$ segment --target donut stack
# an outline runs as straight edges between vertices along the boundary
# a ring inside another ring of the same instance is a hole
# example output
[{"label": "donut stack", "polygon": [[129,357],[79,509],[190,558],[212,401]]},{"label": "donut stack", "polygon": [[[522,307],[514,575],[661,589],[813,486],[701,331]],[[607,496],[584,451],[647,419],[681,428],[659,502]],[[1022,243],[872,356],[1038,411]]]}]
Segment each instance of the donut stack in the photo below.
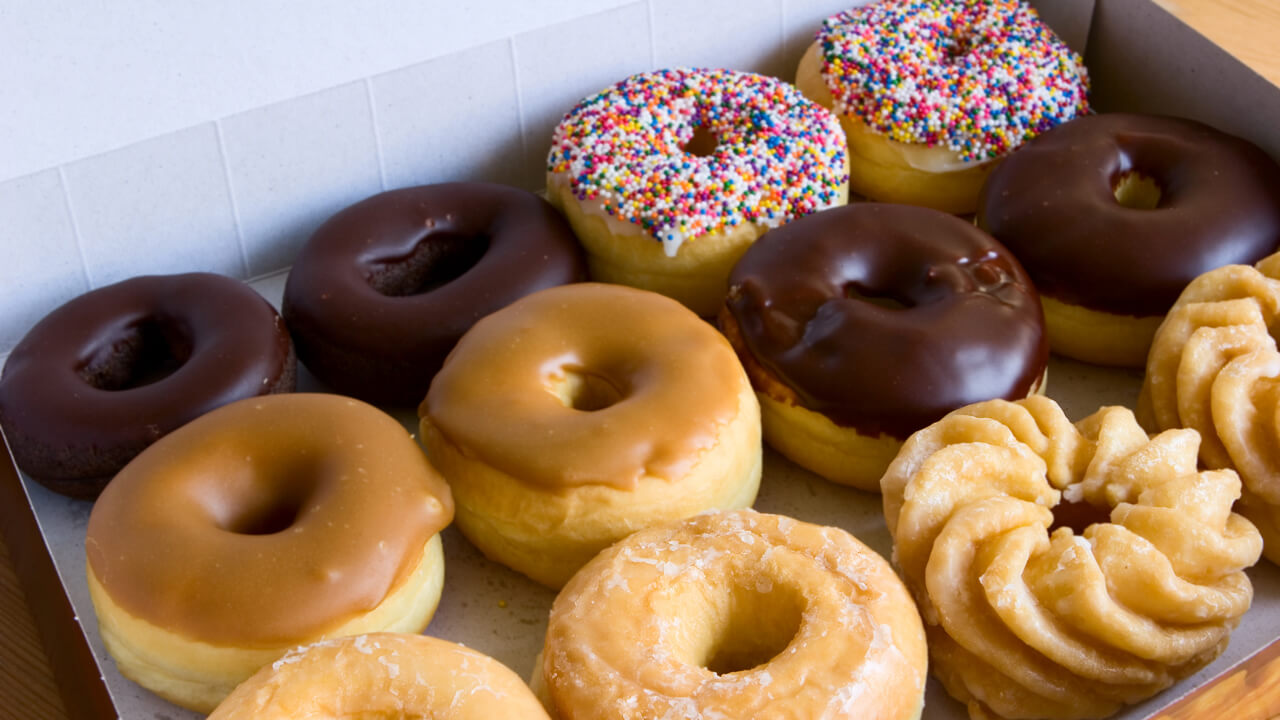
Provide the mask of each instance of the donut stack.
[{"label": "donut stack", "polygon": [[[635,74],[569,108],[549,142],[545,195],[479,182],[390,189],[339,211],[317,228],[292,265],[279,312],[243,282],[203,273],[133,279],[93,291],[50,313],[17,345],[0,376],[0,420],[22,472],[58,492],[95,501],[86,530],[87,583],[103,641],[121,673],[169,701],[220,718],[391,715],[470,718],[920,718],[929,669],[972,718],[1100,718],[1151,697],[1217,658],[1253,599],[1247,571],[1263,554],[1280,563],[1280,428],[1274,423],[1280,363],[1280,168],[1254,145],[1190,120],[1091,112],[1085,66],[1022,0],[882,0],[828,17],[800,62],[795,85],[751,72],[678,68]],[[556,591],[531,687],[491,657],[424,634],[449,586],[443,560],[470,545],[494,563],[483,567],[501,582]],[[1147,368],[1137,411],[1106,406],[1073,423],[1046,393],[1050,351],[1087,362]],[[760,490],[819,492],[880,507],[894,564],[839,527],[752,509]],[[387,413],[417,409],[409,424]]]}]

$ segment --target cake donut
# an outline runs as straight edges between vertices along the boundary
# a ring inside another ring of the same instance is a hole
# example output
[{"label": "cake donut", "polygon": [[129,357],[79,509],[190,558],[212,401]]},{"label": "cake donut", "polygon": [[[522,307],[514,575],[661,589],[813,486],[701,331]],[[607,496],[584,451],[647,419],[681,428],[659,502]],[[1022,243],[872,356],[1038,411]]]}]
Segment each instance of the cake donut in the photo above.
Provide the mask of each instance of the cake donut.
[{"label": "cake donut", "polygon": [[1275,333],[1280,324],[1280,254],[1273,254],[1255,266],[1231,265],[1213,270],[1193,280],[1176,301],[1154,337],[1138,402],[1138,417],[1149,430],[1187,427],[1201,434],[1200,462],[1208,468],[1231,468],[1238,472],[1245,487],[1239,510],[1255,523],[1266,541],[1264,552],[1271,561],[1280,564],[1280,426],[1276,423],[1280,413],[1280,353],[1277,349]]},{"label": "cake donut", "polygon": [[243,400],[220,408],[171,433],[135,458],[102,493],[89,517],[86,541],[88,586],[103,642],[122,674],[174,703],[208,713],[239,683],[295,646],[324,638],[381,630],[419,632],[426,626],[439,600],[445,570],[439,533],[452,518],[449,488],[429,464],[415,441],[394,418],[360,401],[335,395],[293,394]]},{"label": "cake donut", "polygon": [[1184,287],[1196,276],[1226,264],[1257,262],[1280,246],[1280,167],[1254,144],[1192,120],[1133,114],[1105,114],[1080,118],[1033,139],[992,173],[983,191],[977,221],[1019,257],[1040,291],[1054,352],[1093,363],[1143,367],[1155,330]]},{"label": "cake donut", "polygon": [[544,647],[534,673],[534,688],[558,720],[593,718],[806,718],[874,720],[914,720],[921,715],[927,663],[924,630],[911,597],[885,560],[843,530],[746,510],[710,513],[636,533],[604,551],[579,572],[557,597],[551,611]]},{"label": "cake donut", "polygon": [[759,235],[790,220],[846,201],[848,164],[843,133],[834,117],[785,83],[769,77],[725,70],[674,69],[637,74],[581,102],[566,115],[555,131],[548,159],[548,197],[564,212],[587,252],[592,279],[652,290],[676,299],[703,316],[713,316],[723,299],[727,275],[734,262]]},{"label": "cake donut", "polygon": [[454,643],[422,635],[387,633],[373,633],[318,642],[292,650],[245,681],[209,716],[209,720],[294,720],[298,718],[429,718],[433,720],[491,720],[516,717],[521,720],[548,720],[537,698],[515,673],[487,655]]},{"label": "cake donut", "polygon": [[435,378],[420,410],[420,436],[432,461],[449,483],[457,501],[457,526],[486,556],[555,589],[600,550],[635,530],[714,508],[742,508],[753,504],[762,474],[759,406],[733,350],[714,328],[674,301],[651,292],[613,285],[584,283],[545,290],[529,296],[479,322],[464,336]]},{"label": "cake donut", "polygon": [[0,376],[0,421],[19,469],[56,492],[75,497],[94,498],[114,474],[149,444],[205,412],[238,399],[294,390],[296,367],[292,344],[278,313],[250,287],[233,278],[207,273],[136,277],[90,291],[62,305],[33,326],[12,351]]},{"label": "cake donut", "polygon": [[281,309],[305,367],[334,390],[375,403],[411,407],[422,401],[433,375],[457,340],[475,321],[525,295],[544,288],[585,279],[585,263],[570,228],[546,201],[522,189],[486,183],[448,183],[392,190],[375,195],[338,212],[318,228],[301,251],[288,276]]},{"label": "cake donut", "polygon": [[1018,402],[989,401],[958,410],[910,438],[882,479],[883,505],[897,564],[924,617],[933,671],[951,695],[967,705],[971,718],[1100,718],[1145,699],[1205,666],[1225,649],[1231,632],[1251,603],[1252,587],[1244,570],[1256,563],[1263,543],[1252,523],[1231,511],[1242,485],[1234,472],[1197,470],[1197,433],[1178,429],[1149,438],[1127,408],[1105,407],[1073,425],[1052,400],[1034,396]]},{"label": "cake donut", "polygon": [[720,317],[722,329],[738,353],[760,398],[765,441],[792,461],[838,483],[878,492],[880,476],[907,436],[962,405],[993,398],[1018,399],[1043,389],[1049,349],[1037,293],[1016,259],[985,233],[957,218],[926,208],[860,202],[807,217],[767,234],[746,253],[731,274],[729,295]]},{"label": "cake donut", "polygon": [[982,183],[999,160],[1033,136],[1088,111],[1088,75],[1079,55],[1070,50],[1039,18],[1035,10],[1020,0],[882,0],[839,13],[825,20],[798,67],[796,84],[806,96],[835,111],[846,133],[850,154],[850,190],[877,201],[924,205],[955,214],[973,212]]}]

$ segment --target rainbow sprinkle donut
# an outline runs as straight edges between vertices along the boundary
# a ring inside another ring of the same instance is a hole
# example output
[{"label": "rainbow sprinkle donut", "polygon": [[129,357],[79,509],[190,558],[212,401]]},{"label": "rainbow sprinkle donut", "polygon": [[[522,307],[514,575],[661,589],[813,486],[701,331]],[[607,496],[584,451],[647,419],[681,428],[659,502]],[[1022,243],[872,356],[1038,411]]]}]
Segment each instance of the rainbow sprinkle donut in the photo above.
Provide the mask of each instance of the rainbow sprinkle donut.
[{"label": "rainbow sprinkle donut", "polygon": [[838,119],[785,82],[759,75],[722,70],[673,69],[635,75],[577,104],[557,126],[548,159],[548,189],[552,202],[562,208],[587,250],[593,278],[654,290],[676,298],[704,316],[714,314],[723,301],[729,268],[758,235],[790,220],[847,201],[848,160],[845,139]]},{"label": "rainbow sprinkle donut", "polygon": [[[962,208],[942,207],[953,212],[972,211],[981,181],[997,160],[1030,138],[1087,111],[1088,76],[1081,59],[1058,38],[1023,0],[882,0],[874,4],[845,11],[825,20],[809,53],[801,63],[797,83],[807,95],[838,113],[844,125],[855,161],[854,189],[876,199],[938,205],[912,195],[931,195],[933,187],[911,188],[915,174],[946,175],[977,181]],[[891,171],[869,182],[859,177],[882,169]],[[863,159],[870,164],[860,174],[856,168]]]}]

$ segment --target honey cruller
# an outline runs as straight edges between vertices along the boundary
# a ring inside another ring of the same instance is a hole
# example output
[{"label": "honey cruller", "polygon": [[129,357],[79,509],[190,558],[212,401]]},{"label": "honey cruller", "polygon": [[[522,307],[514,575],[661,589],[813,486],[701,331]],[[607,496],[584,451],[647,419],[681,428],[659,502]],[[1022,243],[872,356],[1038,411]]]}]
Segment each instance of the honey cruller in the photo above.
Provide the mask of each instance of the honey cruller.
[{"label": "honey cruller", "polygon": [[1245,265],[1228,265],[1198,276],[1184,290],[1158,330],[1149,355],[1137,413],[1144,426],[1157,430],[1179,427],[1192,428],[1201,434],[1200,461],[1209,468],[1235,468],[1245,486],[1240,511],[1256,524],[1266,541],[1264,552],[1269,560],[1280,564],[1280,356],[1272,328],[1280,328],[1280,253],[1271,255],[1252,267]]},{"label": "honey cruller", "polygon": [[[1230,510],[1242,487],[1234,471],[1197,471],[1198,434],[1192,430],[1171,430],[1149,438],[1127,408],[1106,407],[1073,425],[1054,401],[1038,396],[1015,402],[991,401],[963,407],[910,437],[882,479],[883,503],[897,562],[925,620],[932,667],[950,694],[967,704],[971,718],[1100,718],[1148,697],[1207,664],[1225,649],[1231,632],[1252,601],[1252,585],[1243,570],[1257,562],[1263,541],[1249,521]],[[1059,524],[1082,509],[1094,509],[1098,519],[1080,532]]]}]

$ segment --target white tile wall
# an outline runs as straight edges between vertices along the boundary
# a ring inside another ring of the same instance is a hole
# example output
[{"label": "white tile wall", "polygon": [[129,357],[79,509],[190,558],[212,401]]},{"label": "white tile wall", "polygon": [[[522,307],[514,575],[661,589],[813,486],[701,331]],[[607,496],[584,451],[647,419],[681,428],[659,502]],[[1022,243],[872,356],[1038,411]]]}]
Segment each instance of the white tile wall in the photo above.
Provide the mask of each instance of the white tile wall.
[{"label": "white tile wall", "polygon": [[630,5],[518,36],[514,39],[514,45],[525,151],[526,185],[539,183],[543,175],[552,132],[564,114],[579,101],[632,74],[650,69],[652,65],[648,8],[644,2]]},{"label": "white tile wall", "polygon": [[31,325],[50,310],[89,289],[58,169],[52,169],[0,184],[0,219],[3,229],[0,242],[5,251],[5,261],[0,264],[0,286],[3,290],[3,298],[0,302],[0,355],[11,349]]},{"label": "white tile wall", "polygon": [[370,81],[387,187],[399,187],[455,180],[479,180],[519,185],[527,181],[511,40],[505,39],[376,77]]},{"label": "white tile wall", "polygon": [[67,165],[65,175],[71,210],[78,229],[90,284],[97,287],[136,275],[201,270],[243,277],[246,273],[215,124],[209,123]]},{"label": "white tile wall", "polygon": [[[365,73],[307,94],[233,113],[220,112],[239,63],[260,61],[258,54],[237,58],[208,53],[200,72],[227,68],[194,126],[0,183],[0,238],[15,261],[0,267],[0,356],[7,352],[35,319],[76,293],[137,274],[205,269],[245,278],[287,266],[302,241],[330,212],[381,189],[460,179],[484,179],[537,189],[543,182],[545,157],[554,125],[577,101],[635,72],[671,65],[709,65],[768,72],[788,79],[821,19],[861,0],[549,0],[536,16],[509,0],[478,0],[483,7],[509,6],[511,14],[483,32],[456,36],[421,50],[430,59],[369,71],[392,56],[370,48],[364,55],[345,39],[330,48],[340,58],[294,57],[293,62],[316,62],[331,70],[344,63]],[[40,29],[27,22],[35,11],[0,11],[0,47],[37,52],[28,35]],[[0,99],[39,90],[0,52]],[[320,0],[325,18],[302,23],[318,33],[348,17],[349,8],[336,0]],[[182,7],[153,0],[123,0],[145,13],[183,13]],[[193,27],[212,10],[193,9],[166,32]],[[56,144],[70,120],[51,123],[38,142]],[[374,0],[375,11],[387,14],[410,0]],[[73,121],[115,123],[123,116],[107,112],[102,118],[83,113]],[[242,103],[262,95],[256,83],[230,99]],[[20,110],[0,103],[0,129]],[[305,84],[295,76],[272,87],[273,93]],[[458,3],[448,22],[476,10]],[[145,37],[140,48],[181,39]],[[297,52],[307,49],[294,37],[279,40]],[[364,46],[375,42],[364,29],[352,32]],[[267,14],[279,24],[287,19],[275,5]],[[139,100],[125,92],[114,99],[121,105]],[[0,142],[0,161],[17,145]],[[222,34],[227,20],[206,17]],[[91,39],[97,31],[82,27],[78,32]],[[144,58],[133,50],[115,57]]]},{"label": "white tile wall", "polygon": [[653,32],[656,66],[661,67],[705,67],[749,71],[787,78],[782,55],[782,8],[778,0],[704,0],[697,2],[686,0],[650,0],[652,8]]},{"label": "white tile wall", "polygon": [[299,248],[322,221],[340,209],[382,189],[375,132],[366,83],[361,81],[233,116],[219,122],[227,166],[227,173],[246,253],[249,276],[258,276],[291,264]]}]

